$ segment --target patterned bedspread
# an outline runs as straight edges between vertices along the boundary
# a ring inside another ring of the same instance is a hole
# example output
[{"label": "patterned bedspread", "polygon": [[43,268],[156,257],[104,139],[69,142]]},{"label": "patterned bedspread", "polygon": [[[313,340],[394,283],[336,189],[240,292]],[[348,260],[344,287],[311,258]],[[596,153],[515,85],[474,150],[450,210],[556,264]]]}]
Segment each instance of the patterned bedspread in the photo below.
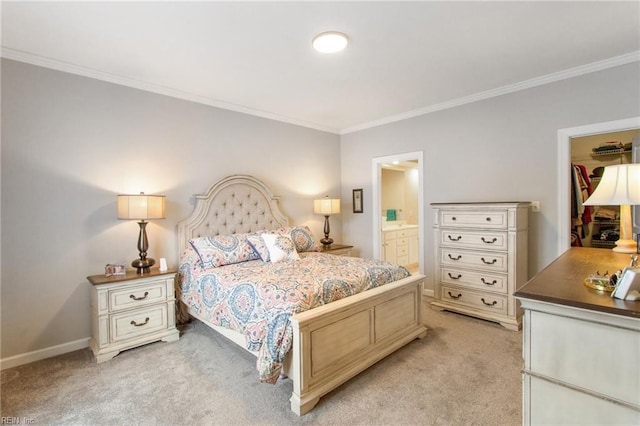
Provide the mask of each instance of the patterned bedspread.
[{"label": "patterned bedspread", "polygon": [[279,377],[285,355],[292,348],[293,331],[289,320],[292,315],[409,276],[409,272],[401,266],[377,260],[338,256],[314,252],[300,253],[301,260],[275,263],[254,260],[213,268],[203,269],[195,251],[188,249],[182,256],[179,272],[180,276],[181,300],[197,315],[211,323],[241,332],[245,336],[247,349],[258,353],[257,366],[262,382],[275,383]]}]

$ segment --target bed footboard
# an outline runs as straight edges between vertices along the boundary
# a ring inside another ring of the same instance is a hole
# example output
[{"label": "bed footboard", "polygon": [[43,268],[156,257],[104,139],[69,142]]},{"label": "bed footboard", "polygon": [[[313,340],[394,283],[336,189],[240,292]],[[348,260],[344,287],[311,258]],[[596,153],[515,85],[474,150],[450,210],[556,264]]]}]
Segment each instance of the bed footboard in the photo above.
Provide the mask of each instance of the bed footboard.
[{"label": "bed footboard", "polygon": [[422,313],[423,275],[414,275],[407,278],[295,315],[291,319],[294,332],[294,339],[289,376],[293,381],[293,393],[290,399],[292,411],[300,415],[306,414],[317,404],[319,398],[391,353],[415,339],[426,337],[427,329],[422,323]]}]

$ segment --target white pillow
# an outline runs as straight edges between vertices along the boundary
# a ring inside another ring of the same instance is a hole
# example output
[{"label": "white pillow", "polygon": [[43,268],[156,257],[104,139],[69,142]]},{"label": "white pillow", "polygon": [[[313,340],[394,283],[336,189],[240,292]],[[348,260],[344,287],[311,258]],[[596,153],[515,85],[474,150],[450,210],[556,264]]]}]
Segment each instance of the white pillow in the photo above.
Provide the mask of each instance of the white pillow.
[{"label": "white pillow", "polygon": [[298,260],[299,256],[297,252],[293,241],[289,235],[271,234],[264,233],[261,236],[269,252],[269,258],[272,263],[276,263],[281,261]]}]

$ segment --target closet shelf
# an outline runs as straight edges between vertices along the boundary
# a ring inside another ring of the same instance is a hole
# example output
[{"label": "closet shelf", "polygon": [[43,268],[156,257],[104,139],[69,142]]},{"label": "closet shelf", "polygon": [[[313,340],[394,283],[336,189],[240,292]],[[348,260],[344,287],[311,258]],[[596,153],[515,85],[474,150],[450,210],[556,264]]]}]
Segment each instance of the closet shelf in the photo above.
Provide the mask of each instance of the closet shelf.
[{"label": "closet shelf", "polygon": [[594,152],[590,154],[594,157],[609,156],[624,154],[627,153],[631,154],[631,149],[626,149],[621,148],[617,149],[613,149],[604,151]]},{"label": "closet shelf", "polygon": [[619,225],[619,220],[607,219],[595,219],[593,220],[594,224],[596,224],[601,226],[606,225],[611,225],[615,226]]}]

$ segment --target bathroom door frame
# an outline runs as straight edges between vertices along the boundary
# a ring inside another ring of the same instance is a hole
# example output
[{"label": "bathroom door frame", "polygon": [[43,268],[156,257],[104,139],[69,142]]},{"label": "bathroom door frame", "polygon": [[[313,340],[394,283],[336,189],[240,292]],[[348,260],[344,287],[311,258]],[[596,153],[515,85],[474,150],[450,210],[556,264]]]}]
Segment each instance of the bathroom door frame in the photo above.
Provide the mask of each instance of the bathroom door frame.
[{"label": "bathroom door frame", "polygon": [[382,236],[381,205],[382,181],[381,183],[382,167],[385,164],[390,164],[394,161],[404,161],[417,160],[418,180],[418,214],[419,250],[418,257],[419,273],[424,275],[424,247],[425,241],[424,224],[425,220],[424,213],[423,151],[416,151],[380,157],[372,158],[372,202],[371,204],[373,220],[373,244],[372,251],[374,259],[381,259],[381,240]]}]

